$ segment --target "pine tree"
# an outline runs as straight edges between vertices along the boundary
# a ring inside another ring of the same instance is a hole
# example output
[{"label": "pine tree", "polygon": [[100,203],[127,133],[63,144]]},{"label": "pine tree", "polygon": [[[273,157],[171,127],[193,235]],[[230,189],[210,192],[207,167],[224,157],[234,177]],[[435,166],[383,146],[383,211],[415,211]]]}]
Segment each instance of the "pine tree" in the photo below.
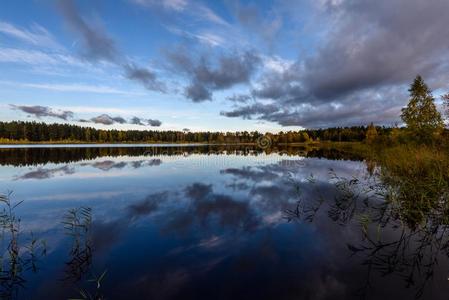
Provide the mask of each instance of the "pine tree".
[{"label": "pine tree", "polygon": [[433,136],[438,131],[443,128],[443,122],[440,113],[437,111],[431,91],[425,83],[421,76],[417,75],[409,90],[410,94],[410,99],[407,107],[402,109],[401,119],[406,123],[407,127],[412,134],[421,141],[427,140]]}]

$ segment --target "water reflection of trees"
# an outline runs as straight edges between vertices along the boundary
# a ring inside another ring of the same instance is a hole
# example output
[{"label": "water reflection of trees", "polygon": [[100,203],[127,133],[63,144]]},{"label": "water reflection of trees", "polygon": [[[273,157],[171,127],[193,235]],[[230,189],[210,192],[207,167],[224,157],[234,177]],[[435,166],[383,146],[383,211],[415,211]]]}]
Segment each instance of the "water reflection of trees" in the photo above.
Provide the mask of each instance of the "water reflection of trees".
[{"label": "water reflection of trees", "polygon": [[[339,177],[331,170],[331,175],[333,183],[338,191],[333,198],[304,199],[300,197],[295,207],[285,210],[285,216],[288,221],[299,220],[307,222],[312,222],[317,214],[322,211],[335,223],[345,226],[359,226],[361,239],[357,242],[346,243],[351,256],[359,258],[367,270],[365,283],[358,291],[361,298],[366,298],[374,284],[374,278],[379,275],[383,277],[392,275],[399,276],[404,282],[407,288],[414,288],[415,298],[422,298],[426,287],[433,279],[437,265],[444,256],[449,257],[449,242],[448,227],[449,223],[448,182],[444,181],[439,183],[428,181],[429,177],[421,169],[421,174],[401,174],[385,166],[377,168],[373,175],[365,180],[358,178],[347,178]],[[414,175],[418,177],[424,182],[413,182]]]},{"label": "water reflection of trees", "polygon": [[331,159],[362,160],[361,156],[330,148],[326,149],[320,149],[312,147],[275,147],[263,149],[249,145],[203,145],[205,146],[163,147],[81,147],[35,148],[10,148],[0,149],[0,165],[24,166],[45,164],[48,163],[71,163],[83,160],[92,160],[101,157],[142,156],[154,157],[163,156],[183,156],[195,154],[210,155],[228,155],[255,156],[263,154],[267,154],[278,153],[282,155],[291,156],[320,157]]}]

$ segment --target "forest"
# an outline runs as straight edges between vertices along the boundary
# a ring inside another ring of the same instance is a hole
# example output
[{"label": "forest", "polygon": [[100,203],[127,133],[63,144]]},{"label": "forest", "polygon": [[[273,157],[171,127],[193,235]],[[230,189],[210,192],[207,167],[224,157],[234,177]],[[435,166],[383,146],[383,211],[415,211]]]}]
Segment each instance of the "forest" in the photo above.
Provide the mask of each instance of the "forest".
[{"label": "forest", "polygon": [[[246,131],[238,132],[195,132],[173,131],[133,130],[105,130],[66,124],[48,124],[41,122],[30,122],[14,121],[12,122],[0,122],[0,142],[6,143],[11,142],[77,142],[100,143],[112,143],[133,142],[152,143],[156,142],[169,143],[256,143],[259,138],[265,135],[256,131],[250,132]],[[330,128],[324,129],[280,132],[276,134],[267,133],[272,143],[293,143],[319,141],[343,141],[347,142],[360,141],[364,140],[369,126],[356,126],[352,127]],[[376,127],[377,133],[381,135],[387,135],[391,132],[392,128],[384,127]]]}]

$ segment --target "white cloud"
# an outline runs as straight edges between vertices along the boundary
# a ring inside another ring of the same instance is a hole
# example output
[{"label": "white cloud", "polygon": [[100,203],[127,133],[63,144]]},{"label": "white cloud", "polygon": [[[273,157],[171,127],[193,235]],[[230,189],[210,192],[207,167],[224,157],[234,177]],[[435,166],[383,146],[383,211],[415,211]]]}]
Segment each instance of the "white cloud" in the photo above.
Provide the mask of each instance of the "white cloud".
[{"label": "white cloud", "polygon": [[151,8],[157,6],[162,7],[167,10],[178,12],[184,12],[192,16],[220,25],[227,26],[231,26],[227,22],[213,11],[213,10],[206,6],[198,3],[190,3],[186,0],[130,0],[133,3],[144,7]]},{"label": "white cloud", "polygon": [[186,7],[188,5],[188,1],[186,0],[132,0],[130,1],[136,4],[148,7],[152,6],[159,5],[166,9],[170,10],[179,11],[183,11]]},{"label": "white cloud", "polygon": [[40,64],[49,64],[53,65],[59,63],[57,59],[50,55],[41,51],[33,50],[26,50],[10,48],[0,48],[0,62],[24,63],[29,64],[35,65]]},{"label": "white cloud", "polygon": [[219,46],[221,46],[225,44],[225,40],[220,36],[216,34],[207,32],[197,33],[193,33],[176,27],[170,26],[165,27],[172,33],[180,36],[189,38],[196,39],[200,42],[214,47]]},{"label": "white cloud", "polygon": [[212,46],[220,46],[224,44],[226,42],[221,37],[215,34],[209,33],[201,33],[203,34],[199,34],[195,35],[201,42],[206,43]]},{"label": "white cloud", "polygon": [[274,71],[281,73],[286,71],[289,67],[291,67],[294,62],[290,60],[284,59],[278,56],[262,56],[264,67],[269,70]]},{"label": "white cloud", "polygon": [[76,67],[87,67],[91,68],[92,65],[83,61],[76,57],[68,54],[53,52],[47,52],[36,50],[25,49],[9,48],[0,48],[0,62],[11,63],[23,63],[33,65],[62,65],[65,67],[69,66]]},{"label": "white cloud", "polygon": [[197,14],[205,19],[210,21],[219,25],[229,26],[229,23],[228,23],[219,16],[216,14],[209,8],[203,5],[198,5],[197,8],[198,11]]},{"label": "white cloud", "polygon": [[[27,65],[27,71],[49,75],[68,76],[72,77],[74,73],[73,68],[78,68],[83,69],[83,73],[78,72],[74,74],[84,74],[100,73],[108,75],[110,77],[112,73],[110,68],[115,66],[109,63],[103,62],[97,66],[72,55],[61,52],[47,52],[38,50],[9,48],[0,48],[0,63],[10,63]],[[103,68],[107,66],[107,70]]]},{"label": "white cloud", "polygon": [[43,27],[37,24],[32,24],[32,31],[20,28],[19,28],[9,23],[0,21],[0,33],[37,46],[41,46],[49,48],[61,48],[61,46],[57,43],[52,35]]},{"label": "white cloud", "polygon": [[25,88],[30,88],[41,89],[60,92],[76,92],[87,93],[110,94],[133,95],[143,95],[143,93],[135,92],[136,91],[121,90],[111,87],[102,85],[98,85],[78,84],[79,83],[71,84],[64,84],[42,83],[26,83],[6,81],[0,81],[0,84],[10,85],[17,86]]}]

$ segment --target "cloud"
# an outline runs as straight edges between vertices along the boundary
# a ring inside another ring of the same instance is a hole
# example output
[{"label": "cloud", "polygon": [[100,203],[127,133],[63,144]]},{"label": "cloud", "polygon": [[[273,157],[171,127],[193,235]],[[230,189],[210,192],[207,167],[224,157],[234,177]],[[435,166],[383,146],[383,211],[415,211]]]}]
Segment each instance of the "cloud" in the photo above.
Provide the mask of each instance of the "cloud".
[{"label": "cloud", "polygon": [[166,88],[165,84],[157,80],[156,74],[146,69],[138,67],[134,65],[125,65],[125,76],[129,79],[139,82],[148,89],[161,92],[165,92]]},{"label": "cloud", "polygon": [[178,11],[184,11],[188,4],[188,0],[132,0],[130,1],[134,3],[142,6],[149,7],[160,5],[161,6],[165,9],[169,10]]},{"label": "cloud", "polygon": [[232,6],[231,11],[236,19],[243,27],[247,29],[252,33],[257,35],[263,42],[267,44],[271,47],[279,30],[280,30],[283,24],[282,18],[276,13],[273,12],[276,10],[266,10],[265,15],[258,6],[252,3],[247,5],[242,3],[236,0]]},{"label": "cloud", "polygon": [[[374,2],[367,0],[358,1],[342,0],[322,2],[318,7],[316,24],[324,25],[325,29],[320,33],[320,38],[311,54],[301,56],[295,63],[276,69],[268,70],[253,84],[253,88],[248,94],[261,101],[251,105],[242,104],[229,111],[221,114],[231,117],[251,118],[274,122],[284,126],[318,127],[356,125],[366,124],[372,121],[377,124],[390,125],[399,121],[400,109],[407,101],[407,86],[417,74],[423,75],[433,90],[441,88],[449,81],[449,59],[447,55],[449,40],[442,38],[449,35],[449,29],[440,12],[449,10],[449,1],[432,0],[425,3],[418,0],[382,0]],[[417,19],[426,21],[416,23]]]},{"label": "cloud", "polygon": [[93,61],[102,60],[113,62],[117,61],[119,58],[119,52],[113,40],[105,33],[87,23],[81,16],[74,2],[74,1],[69,0],[67,1],[59,1],[58,6],[65,19],[72,29],[81,39],[83,46],[83,56],[88,59]]},{"label": "cloud", "polygon": [[226,97],[227,100],[238,103],[245,103],[252,99],[253,98],[249,95],[243,94],[234,94],[231,96]]},{"label": "cloud", "polygon": [[143,121],[142,123],[143,120],[137,117],[133,117],[130,121],[130,124],[139,125],[144,125]]},{"label": "cloud", "polygon": [[[355,5],[352,1],[340,1],[338,5],[328,10],[328,14],[332,21],[333,28],[329,33],[325,42],[315,55],[304,61],[305,71],[304,81],[314,95],[321,97],[333,97],[343,95],[357,90],[389,84],[399,84],[408,83],[418,72],[428,77],[433,74],[439,64],[447,64],[448,60],[445,55],[449,42],[441,37],[447,35],[449,31],[444,21],[440,17],[440,12],[449,9],[449,1],[430,0],[426,4],[418,0],[382,0],[373,5],[371,1],[363,0]],[[417,17],[426,20],[425,24],[416,21]],[[390,13],[397,10],[401,13],[395,14]]]},{"label": "cloud", "polygon": [[204,85],[199,82],[196,82],[186,87],[184,93],[185,96],[190,99],[194,102],[201,102],[207,100],[212,100],[212,95],[211,91],[204,86]]},{"label": "cloud", "polygon": [[103,114],[96,117],[90,119],[93,123],[107,125],[111,125],[117,123],[122,124],[126,123],[126,120],[123,118],[118,116],[116,117],[112,117],[106,114]]},{"label": "cloud", "polygon": [[161,82],[157,80],[156,74],[144,68],[137,66],[128,59],[118,48],[115,41],[105,32],[99,28],[87,23],[80,14],[73,0],[67,0],[58,2],[61,13],[73,31],[82,41],[82,56],[86,59],[92,62],[107,62],[112,63],[122,68],[125,77],[140,83],[147,89],[152,91],[165,92],[165,85]]},{"label": "cloud", "polygon": [[15,178],[15,180],[20,180],[35,179],[39,180],[48,179],[53,177],[59,174],[60,175],[70,175],[75,173],[75,171],[73,167],[65,166],[51,169],[43,168],[38,168],[38,169],[34,171],[28,172],[20,176]]},{"label": "cloud", "polygon": [[122,169],[128,164],[125,162],[116,162],[109,160],[105,160],[107,161],[102,161],[96,162],[91,164],[92,167],[99,169],[103,171],[109,171],[112,169]]},{"label": "cloud", "polygon": [[185,188],[184,195],[190,202],[188,208],[180,210],[174,211],[164,231],[171,232],[183,232],[193,227],[197,224],[207,228],[214,228],[213,224],[219,225],[221,230],[227,229],[233,231],[251,231],[256,229],[260,224],[260,219],[252,209],[247,201],[240,201],[229,195],[223,194],[215,193],[212,186],[201,183],[193,183]]},{"label": "cloud", "polygon": [[172,66],[183,73],[191,83],[185,89],[184,93],[186,97],[190,99],[194,102],[199,102],[207,100],[212,100],[212,92],[216,90],[221,90],[229,88],[239,84],[248,83],[261,61],[259,57],[250,51],[241,52],[235,52],[218,56],[215,60],[215,64],[211,64],[209,57],[203,56],[196,59],[187,55],[188,51],[179,51],[175,52],[168,52],[167,57]]},{"label": "cloud", "polygon": [[152,119],[144,119],[137,117],[133,117],[128,121],[122,117],[119,116],[113,117],[107,114],[102,114],[89,120],[81,119],[77,121],[82,122],[89,122],[89,121],[97,124],[110,125],[117,124],[115,123],[122,124],[143,125],[146,123],[151,126],[152,126],[156,127],[161,126],[162,122],[158,120]]},{"label": "cloud", "polygon": [[108,94],[131,95],[140,95],[139,93],[131,91],[125,90],[120,90],[113,87],[100,85],[80,84],[66,84],[44,83],[28,83],[20,82],[4,81],[0,81],[0,84],[4,84],[8,85],[24,87],[25,88],[42,89],[51,91],[64,92],[76,92],[85,93]]},{"label": "cloud", "polygon": [[133,218],[139,217],[146,216],[158,210],[161,203],[162,203],[168,200],[169,193],[166,191],[158,193],[152,194],[146,197],[143,201],[133,204],[129,205],[127,208],[129,215]]},{"label": "cloud", "polygon": [[162,122],[158,120],[154,119],[148,119],[147,121],[148,125],[155,127],[157,127],[161,126]]},{"label": "cloud", "polygon": [[67,111],[55,110],[49,107],[43,106],[23,106],[10,104],[11,109],[19,110],[34,116],[38,118],[45,117],[53,117],[58,118],[63,120],[67,120],[73,117],[73,112],[71,111]]},{"label": "cloud", "polygon": [[62,62],[58,59],[59,58],[41,51],[35,50],[28,50],[9,48],[0,48],[0,62],[4,62],[25,63],[31,65],[37,65],[41,64],[54,65]]},{"label": "cloud", "polygon": [[239,107],[231,111],[225,112],[221,112],[221,115],[229,117],[241,117],[244,119],[250,119],[254,116],[260,115],[265,116],[279,111],[279,107],[275,105],[265,105],[261,103],[255,103],[255,104],[244,106]]},{"label": "cloud", "polygon": [[[374,91],[369,90],[356,93],[339,101],[305,103],[301,105],[291,105],[282,104],[282,99],[277,102],[270,104],[266,104],[259,102],[249,105],[240,106],[230,111],[220,113],[228,117],[239,117],[245,119],[255,119],[275,122],[283,126],[301,126],[309,128],[323,128],[337,126],[353,126],[367,124],[371,122],[384,125],[394,125],[398,120],[402,106],[403,100],[407,97],[404,91],[399,88],[380,88]],[[368,104],[360,99],[362,99],[370,103]]]},{"label": "cloud", "polygon": [[154,0],[130,0],[130,2],[143,7],[152,9],[153,8],[161,8],[168,12],[183,13],[192,17],[195,17],[196,20],[203,20],[211,23],[215,25],[226,26],[230,26],[223,18],[216,14],[213,10],[206,6],[200,3],[192,1],[182,0],[164,0],[160,1]]},{"label": "cloud", "polygon": [[31,26],[31,30],[29,30],[17,27],[12,24],[6,22],[0,21],[0,33],[7,35],[14,38],[36,46],[40,46],[50,48],[54,48],[56,49],[61,47],[55,40],[53,36],[43,27],[38,24],[34,24]]},{"label": "cloud", "polygon": [[207,6],[201,5],[198,4],[196,7],[197,14],[207,20],[218,25],[226,26],[230,26],[229,25],[224,19],[219,16]]},{"label": "cloud", "polygon": [[221,36],[216,34],[216,33],[207,32],[193,33],[173,26],[169,26],[167,27],[166,27],[170,32],[183,37],[185,38],[194,39],[202,43],[212,47],[223,46],[227,43],[226,42]]}]

